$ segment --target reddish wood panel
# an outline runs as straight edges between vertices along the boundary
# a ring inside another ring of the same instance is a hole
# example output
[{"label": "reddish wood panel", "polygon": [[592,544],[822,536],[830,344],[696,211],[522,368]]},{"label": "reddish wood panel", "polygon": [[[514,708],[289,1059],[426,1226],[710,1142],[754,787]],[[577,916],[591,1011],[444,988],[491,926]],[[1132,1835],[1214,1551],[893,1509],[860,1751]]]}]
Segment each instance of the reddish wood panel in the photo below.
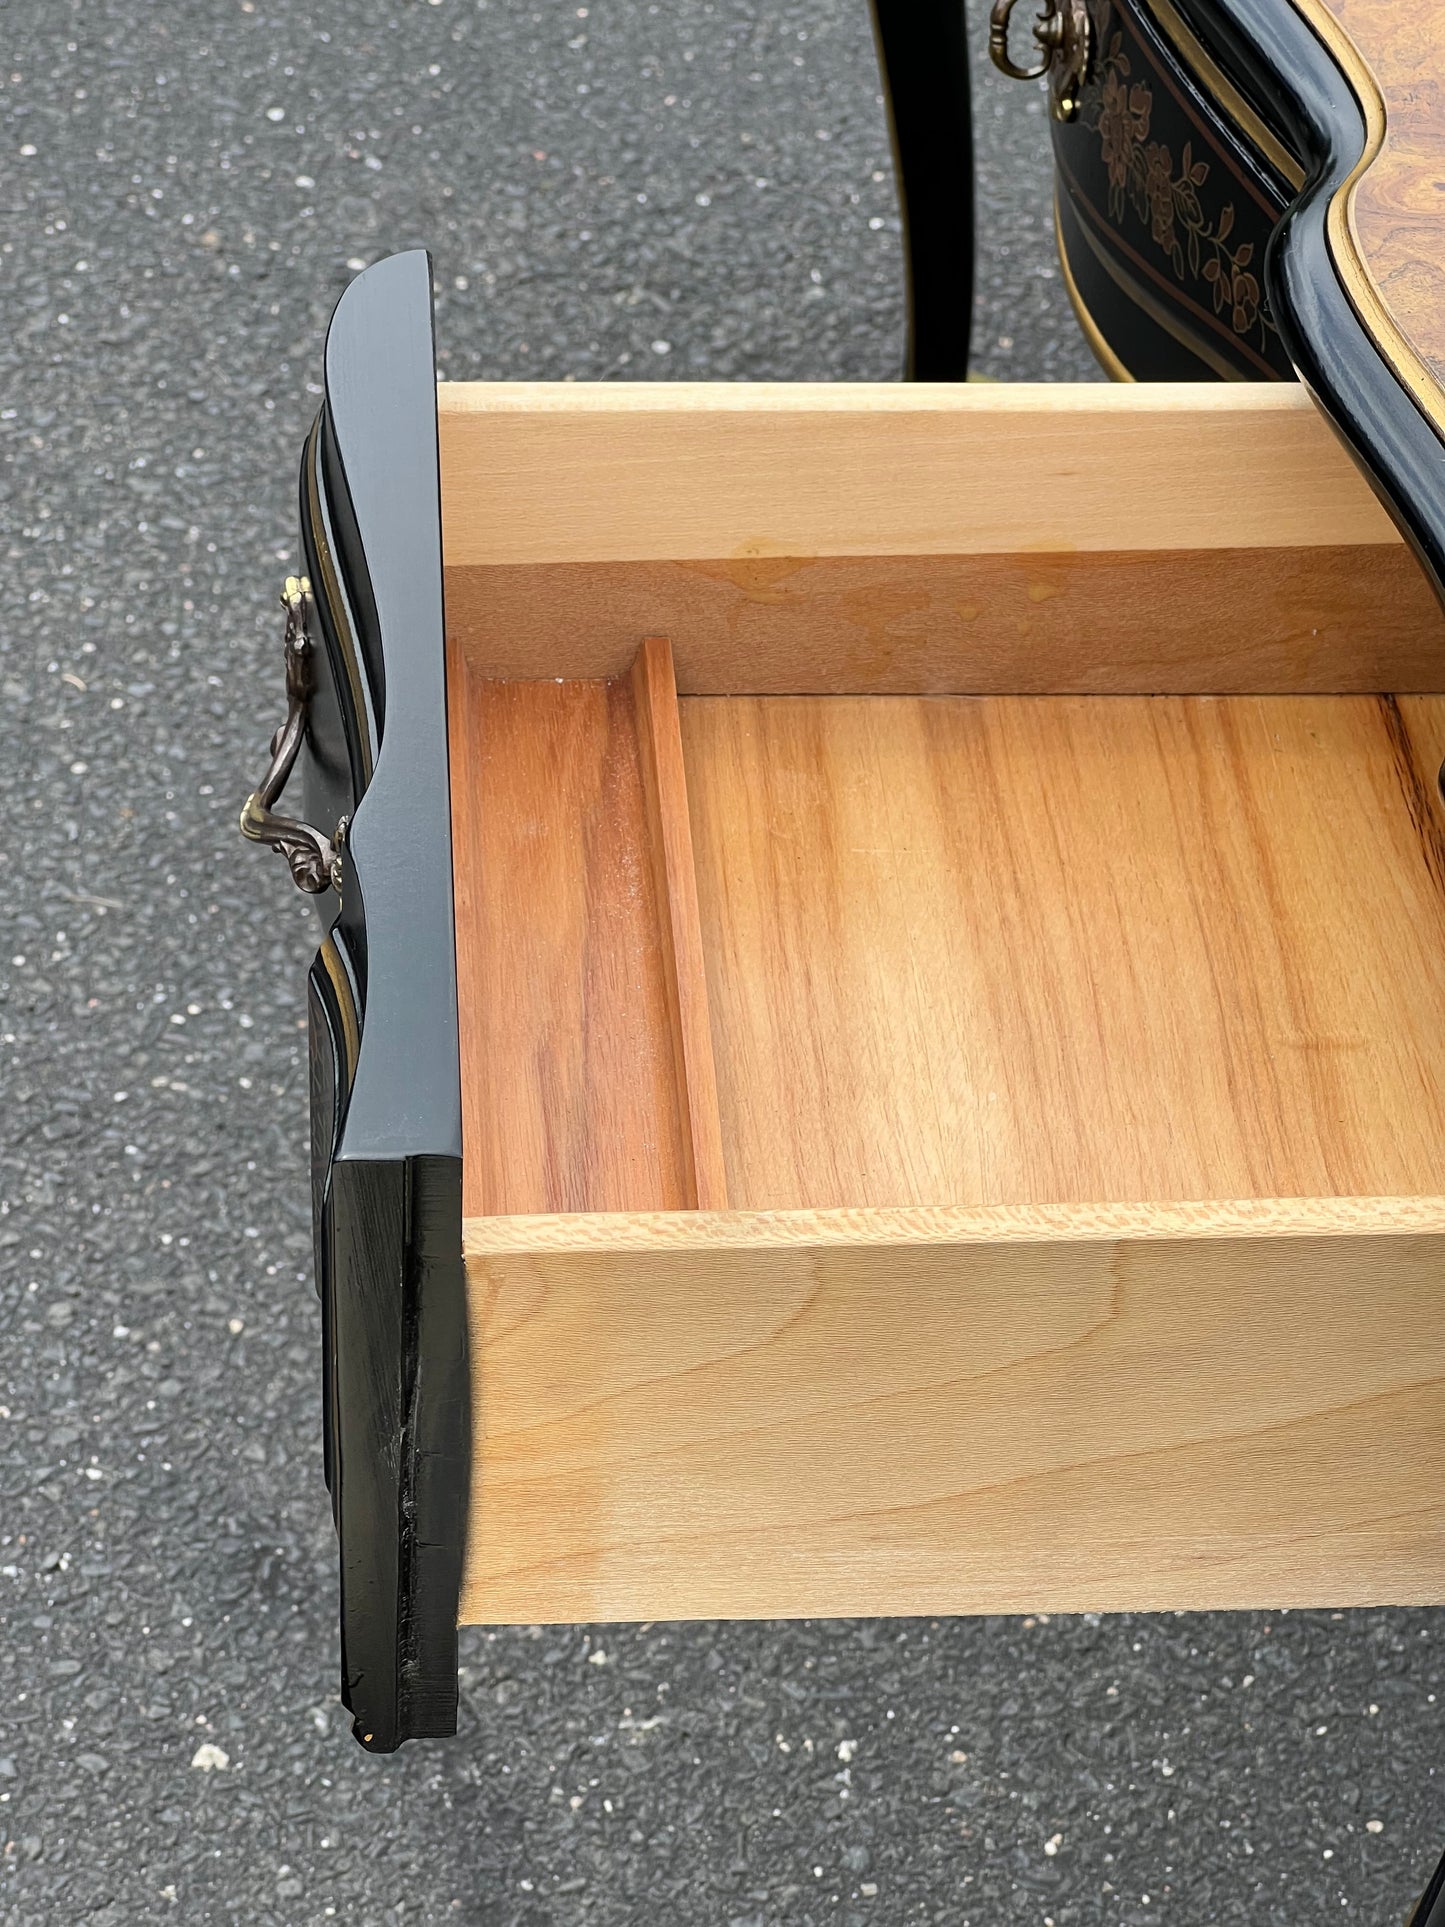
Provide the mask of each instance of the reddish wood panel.
[{"label": "reddish wood panel", "polygon": [[449,668],[450,741],[464,1141],[464,1212],[468,1215],[684,1208],[692,1202],[691,1159],[678,1097],[668,985],[659,932],[661,918],[632,692],[626,681],[498,682],[469,676],[453,650]]},{"label": "reddish wood panel", "polygon": [[685,1137],[691,1205],[708,1210],[726,1209],[727,1196],[685,774],[671,646],[665,638],[649,638],[638,653],[630,680],[660,915],[659,934],[669,1002],[677,1090],[686,1125]]}]

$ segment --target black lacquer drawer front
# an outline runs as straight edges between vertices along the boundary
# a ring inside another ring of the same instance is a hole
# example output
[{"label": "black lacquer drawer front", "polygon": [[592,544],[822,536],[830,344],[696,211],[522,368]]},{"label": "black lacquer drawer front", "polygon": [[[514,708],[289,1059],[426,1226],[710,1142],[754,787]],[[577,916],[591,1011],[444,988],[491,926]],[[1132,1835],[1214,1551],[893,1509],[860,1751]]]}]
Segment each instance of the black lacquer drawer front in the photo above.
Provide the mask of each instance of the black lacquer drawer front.
[{"label": "black lacquer drawer front", "polygon": [[1299,168],[1271,131],[1237,95],[1167,0],[1089,0],[1091,56],[1075,114],[1053,125],[1060,252],[1080,319],[1112,373],[1136,379],[1291,379],[1294,372],[1265,293],[1264,263],[1268,242],[1300,179]]},{"label": "black lacquer drawer front", "polygon": [[[283,851],[300,886],[316,896],[324,934],[308,980],[316,1282],[323,1310],[323,1453],[340,1545],[343,1694],[360,1741],[372,1751],[455,1730],[457,1608],[467,1497],[469,1435],[460,1210],[461,1139],[443,640],[440,512],[429,260],[417,252],[385,259],[353,282],[336,309],[326,347],[324,404],[301,458],[300,521],[306,576],[287,582],[288,718],[273,747],[273,767],[242,817],[246,833]],[[285,818],[278,805],[294,764],[306,819]]]}]

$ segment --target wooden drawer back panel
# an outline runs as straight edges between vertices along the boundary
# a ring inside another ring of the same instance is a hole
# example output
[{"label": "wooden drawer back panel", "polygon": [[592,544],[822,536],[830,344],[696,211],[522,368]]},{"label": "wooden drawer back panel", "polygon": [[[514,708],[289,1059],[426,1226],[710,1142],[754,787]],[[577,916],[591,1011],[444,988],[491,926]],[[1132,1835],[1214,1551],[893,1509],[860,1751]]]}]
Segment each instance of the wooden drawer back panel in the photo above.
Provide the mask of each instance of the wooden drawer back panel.
[{"label": "wooden drawer back panel", "polygon": [[478,674],[495,677],[623,677],[646,635],[670,635],[682,693],[1156,693],[1433,691],[1445,686],[1445,627],[1427,583],[1367,485],[1304,392],[1273,387],[784,385],[443,385],[439,394],[449,636]]},{"label": "wooden drawer back panel", "polygon": [[1051,694],[1433,691],[1445,683],[1445,626],[1428,583],[1405,545],[1394,541],[1321,547],[1203,548],[920,556],[740,556],[688,561],[600,561],[448,568],[448,632],[472,661],[498,674],[538,676],[554,661],[580,676],[624,675],[641,638],[656,631],[673,638],[680,689],[686,694],[898,693]]}]

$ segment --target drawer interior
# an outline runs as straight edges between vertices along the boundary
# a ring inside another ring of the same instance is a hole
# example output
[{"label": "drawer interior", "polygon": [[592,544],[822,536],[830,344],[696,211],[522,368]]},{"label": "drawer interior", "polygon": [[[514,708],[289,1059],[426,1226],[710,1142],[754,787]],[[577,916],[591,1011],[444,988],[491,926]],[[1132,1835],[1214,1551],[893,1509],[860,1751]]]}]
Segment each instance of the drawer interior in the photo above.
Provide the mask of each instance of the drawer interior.
[{"label": "drawer interior", "polygon": [[707,390],[442,389],[440,410],[454,864],[464,1108],[464,1221],[475,1435],[461,1618],[490,1622],[1361,1604],[1445,1599],[1445,1246],[1445,827],[1434,776],[1445,748],[1443,625],[1415,564],[1305,395],[1274,390]]},{"label": "drawer interior", "polygon": [[[1432,779],[1445,749],[1445,697],[681,697],[652,702],[648,679],[505,681],[452,673],[455,847],[467,1214],[1033,1203],[1431,1194],[1445,1158],[1445,836]],[[677,784],[658,783],[648,764],[667,763],[670,732]]]},{"label": "drawer interior", "polygon": [[[1445,832],[1435,779],[1445,745],[1441,626],[1403,547],[1302,396],[1279,400],[1068,409],[1038,443],[975,400],[872,450],[868,501],[854,501],[858,464],[813,445],[817,420],[788,413],[730,449],[741,410],[699,421],[664,394],[643,421],[550,400],[523,424],[514,392],[489,413],[470,398],[441,414],[466,1216],[1429,1195],[1445,1160]],[[1091,492],[1101,447],[1115,464],[1114,494]],[[537,469],[549,485],[516,504]]]}]

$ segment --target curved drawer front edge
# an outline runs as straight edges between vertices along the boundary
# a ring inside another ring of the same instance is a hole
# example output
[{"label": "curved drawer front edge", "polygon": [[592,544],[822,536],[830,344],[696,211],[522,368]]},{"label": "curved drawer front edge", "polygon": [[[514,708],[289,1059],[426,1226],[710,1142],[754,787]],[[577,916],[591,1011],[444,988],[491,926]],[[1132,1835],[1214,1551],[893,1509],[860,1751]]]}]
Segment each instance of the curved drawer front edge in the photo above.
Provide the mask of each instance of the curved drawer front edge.
[{"label": "curved drawer front edge", "polygon": [[[1353,196],[1383,148],[1387,105],[1375,78],[1333,13],[1319,0],[1171,0],[1231,82],[1281,128],[1307,165],[1305,186],[1275,231],[1266,259],[1266,287],[1292,360],[1413,547],[1437,595],[1445,601],[1445,394],[1383,297],[1353,229]],[[1414,1927],[1445,1927],[1445,1865],[1443,1859],[1410,1919]]]},{"label": "curved drawer front edge", "polygon": [[1276,321],[1291,359],[1412,545],[1438,596],[1445,593],[1445,394],[1413,350],[1361,259],[1350,222],[1351,194],[1379,151],[1385,108],[1371,73],[1340,27],[1314,0],[1171,0],[1171,5],[1227,80],[1283,137],[1305,166],[1304,186],[1274,231],[1265,261],[1265,284]]},{"label": "curved drawer front edge", "polygon": [[1093,52],[1077,114],[1051,123],[1056,173],[1055,224],[1065,287],[1097,356],[1115,380],[1293,380],[1294,371],[1263,290],[1263,264],[1270,234],[1301,182],[1301,171],[1272,134],[1215,69],[1165,0],[1090,0]]},{"label": "curved drawer front edge", "polygon": [[327,336],[323,406],[301,465],[301,528],[321,636],[320,719],[308,748],[307,793],[355,804],[341,836],[341,899],[310,974],[313,1195],[318,1289],[323,1305],[325,1460],[340,1548],[342,1692],[358,1741],[372,1752],[456,1731],[457,1619],[470,1467],[470,1428],[461,1232],[461,1128],[444,667],[440,517],[429,257],[416,251],[379,261],[348,286]]}]

